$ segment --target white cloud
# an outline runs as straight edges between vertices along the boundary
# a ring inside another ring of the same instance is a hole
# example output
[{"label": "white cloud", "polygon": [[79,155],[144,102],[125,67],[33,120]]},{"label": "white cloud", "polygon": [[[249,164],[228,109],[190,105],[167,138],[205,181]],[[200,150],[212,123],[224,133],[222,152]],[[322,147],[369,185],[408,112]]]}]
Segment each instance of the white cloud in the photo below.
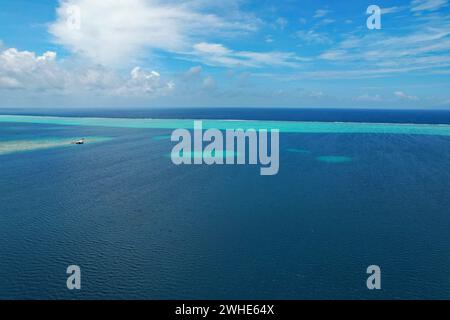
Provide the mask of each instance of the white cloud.
[{"label": "white cloud", "polygon": [[363,68],[361,69],[356,66],[352,68],[354,69],[336,70],[306,71],[305,71],[292,77],[286,77],[286,79],[295,80],[300,80],[298,79],[307,80],[321,80],[344,79],[360,79],[375,78],[388,77],[394,74],[405,73],[416,71],[424,69],[418,66],[414,67],[390,68]]},{"label": "white cloud", "polygon": [[331,12],[330,10],[320,9],[319,9],[315,11],[315,13],[313,17],[316,18],[321,18],[325,16]]},{"label": "white cloud", "polygon": [[198,52],[203,53],[215,55],[227,55],[231,53],[231,50],[228,49],[221,44],[209,43],[202,42],[194,45],[194,49]]},{"label": "white cloud", "polygon": [[197,59],[208,65],[217,66],[234,67],[241,66],[258,68],[263,66],[278,67],[298,67],[299,62],[306,60],[293,53],[287,52],[264,52],[242,51],[235,51],[228,48],[221,44],[203,42],[194,45],[194,51],[190,53],[186,54],[186,58],[195,60]]},{"label": "white cloud", "polygon": [[110,69],[104,67],[80,65],[75,62],[71,63],[64,63],[57,61],[56,52],[47,52],[41,55],[37,55],[33,52],[25,51],[20,51],[14,48],[10,48],[0,51],[0,90],[22,89],[28,92],[66,94],[89,93],[95,92],[107,95],[139,95],[150,97],[167,94],[175,88],[173,82],[162,81],[160,73],[153,71],[145,71],[138,67],[132,69],[129,75],[123,76]]},{"label": "white cloud", "polygon": [[322,98],[324,95],[325,94],[321,91],[311,91],[307,93],[307,96],[314,98]]},{"label": "white cloud", "polygon": [[0,52],[0,76],[2,80],[0,83],[0,88],[23,88],[32,82],[34,88],[43,88],[60,87],[60,78],[54,62],[56,58],[56,53],[52,52],[45,52],[42,56],[37,56],[34,52],[24,51],[19,51],[13,47]]},{"label": "white cloud", "polygon": [[[49,26],[49,32],[54,36],[56,43],[61,44],[72,52],[104,65],[110,65],[125,64],[131,61],[135,62],[143,55],[154,50],[162,50],[174,52],[185,50],[193,45],[196,39],[208,35],[226,33],[251,31],[256,28],[252,21],[246,17],[234,15],[234,20],[229,21],[220,16],[202,11],[206,4],[199,1],[173,1],[166,2],[158,0],[104,0],[100,1],[84,0],[61,0],[57,12],[57,20]],[[69,10],[74,7],[79,8],[80,18],[79,28],[75,28],[70,24],[72,11]]]},{"label": "white cloud", "polygon": [[392,6],[394,7],[382,8],[381,10],[381,14],[389,14],[396,13],[401,11],[406,8],[404,7]]},{"label": "white cloud", "polygon": [[277,26],[282,30],[284,30],[288,23],[288,20],[282,17],[280,17],[275,21]]},{"label": "white cloud", "polygon": [[191,67],[185,74],[186,77],[191,78],[189,77],[194,77],[200,75],[202,71],[202,67],[200,66],[193,66],[195,67]]},{"label": "white cloud", "polygon": [[333,23],[336,21],[333,19],[325,18],[321,20],[315,25],[316,28],[319,27],[328,25]]},{"label": "white cloud", "polygon": [[344,50],[330,50],[323,53],[318,57],[325,60],[337,60],[346,59],[347,57],[347,52]]},{"label": "white cloud", "polygon": [[363,77],[388,76],[396,74],[417,71],[431,73],[438,69],[443,70],[450,67],[450,21],[447,17],[436,20],[424,20],[403,30],[401,34],[393,35],[369,33],[357,37],[355,33],[350,33],[334,46],[321,53],[318,57],[333,65],[333,71],[329,73],[333,76],[341,75],[345,77]]},{"label": "white cloud", "polygon": [[307,30],[309,31],[301,30],[297,32],[296,31],[296,36],[307,43],[324,44],[328,44],[332,42],[330,38],[325,34],[317,32],[313,30]]},{"label": "white cloud", "polygon": [[448,0],[413,0],[411,3],[411,11],[415,12],[424,11],[435,11],[443,7],[448,5]]},{"label": "white cloud", "polygon": [[271,35],[267,35],[265,38],[265,42],[268,43],[273,43],[275,41]]},{"label": "white cloud", "polygon": [[377,94],[373,95],[366,94],[359,96],[354,100],[358,101],[373,102],[379,102],[383,100],[381,96]]},{"label": "white cloud", "polygon": [[0,90],[1,88],[8,89],[12,89],[21,88],[21,85],[17,79],[5,76],[1,76],[0,79]]},{"label": "white cloud", "polygon": [[207,76],[203,81],[203,88],[209,90],[211,90],[215,88],[216,87],[216,83],[214,79],[210,76]]},{"label": "white cloud", "polygon": [[165,83],[161,81],[161,76],[158,72],[154,71],[147,71],[143,70],[139,67],[134,67],[130,73],[130,79],[126,83],[115,90],[120,95],[148,95],[152,96],[161,95],[165,95],[169,93],[175,89],[175,85],[173,82],[169,82]]},{"label": "white cloud", "polygon": [[405,93],[401,91],[397,91],[393,93],[398,99],[403,100],[407,100],[416,101],[420,99],[416,96],[408,95]]}]

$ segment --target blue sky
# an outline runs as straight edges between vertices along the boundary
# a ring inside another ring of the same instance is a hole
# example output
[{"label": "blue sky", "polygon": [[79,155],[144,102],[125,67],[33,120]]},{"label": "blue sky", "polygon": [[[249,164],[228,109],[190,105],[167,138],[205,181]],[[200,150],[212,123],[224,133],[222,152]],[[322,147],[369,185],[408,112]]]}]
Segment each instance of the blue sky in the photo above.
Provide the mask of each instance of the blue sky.
[{"label": "blue sky", "polygon": [[[222,1],[202,0],[61,0],[0,0],[0,107],[259,107],[341,107],[364,108],[450,108],[450,7],[447,0],[345,1],[290,0],[278,1],[227,0]],[[366,25],[368,5],[378,5],[381,9],[381,29],[369,30]]]}]

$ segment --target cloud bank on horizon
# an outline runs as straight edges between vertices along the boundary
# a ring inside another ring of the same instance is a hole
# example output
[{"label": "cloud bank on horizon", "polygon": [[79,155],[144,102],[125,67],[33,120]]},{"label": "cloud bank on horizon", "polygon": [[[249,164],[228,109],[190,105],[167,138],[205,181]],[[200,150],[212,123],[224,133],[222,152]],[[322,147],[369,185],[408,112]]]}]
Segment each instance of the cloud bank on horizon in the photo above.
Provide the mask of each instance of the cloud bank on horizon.
[{"label": "cloud bank on horizon", "polygon": [[[450,7],[447,0],[348,1],[344,2],[303,0],[267,1],[245,0],[210,1],[203,0],[74,0],[12,1],[0,0],[0,107],[22,107],[181,106],[300,107],[358,107],[403,108],[407,107],[450,108]],[[381,8],[381,30],[369,30],[366,25],[368,7],[374,4]]]}]

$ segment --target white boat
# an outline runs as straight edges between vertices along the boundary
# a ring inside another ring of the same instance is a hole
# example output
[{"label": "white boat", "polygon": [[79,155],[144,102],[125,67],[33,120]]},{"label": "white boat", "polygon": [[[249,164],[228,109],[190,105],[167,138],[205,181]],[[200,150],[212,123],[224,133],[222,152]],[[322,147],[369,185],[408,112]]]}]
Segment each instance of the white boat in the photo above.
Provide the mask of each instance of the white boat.
[{"label": "white boat", "polygon": [[80,139],[72,142],[72,144],[74,144],[81,145],[85,143],[84,137],[83,139]]}]

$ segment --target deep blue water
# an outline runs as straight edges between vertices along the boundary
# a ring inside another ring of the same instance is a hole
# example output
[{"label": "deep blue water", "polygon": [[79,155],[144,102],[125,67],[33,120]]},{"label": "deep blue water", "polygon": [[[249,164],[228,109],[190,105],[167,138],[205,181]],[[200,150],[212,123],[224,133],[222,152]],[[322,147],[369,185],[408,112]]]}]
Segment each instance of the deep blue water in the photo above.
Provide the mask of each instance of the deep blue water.
[{"label": "deep blue water", "polygon": [[265,108],[179,108],[119,109],[66,109],[68,108],[36,109],[0,108],[0,114],[27,115],[41,115],[89,117],[132,118],[157,118],[180,119],[228,119],[261,120],[310,121],[335,122],[357,122],[380,123],[405,123],[428,124],[450,124],[450,110],[446,109],[417,110],[397,109],[337,109],[305,108],[301,109],[285,108],[277,108],[277,109]]},{"label": "deep blue water", "polygon": [[[0,156],[0,299],[107,298],[130,299],[379,299],[383,298],[428,299],[450,299],[450,137],[377,134],[281,134],[280,174],[270,177],[259,176],[259,168],[252,166],[174,166],[168,156],[174,144],[165,138],[172,131],[149,129],[126,129],[10,123],[0,125],[0,140],[23,140],[40,137],[109,136],[114,140],[75,148],[60,148],[4,155]],[[66,266],[76,264],[82,268],[82,291],[73,292],[66,289]],[[366,268],[373,263],[382,268],[382,291],[369,291],[366,287]],[[448,113],[441,119],[435,114],[420,115],[413,111],[410,118],[449,123]],[[365,116],[361,112],[353,116],[341,111],[336,121]],[[375,112],[384,122],[405,120]],[[213,110],[208,117],[220,117],[225,111]],[[327,157],[340,157],[346,161],[326,162]],[[252,118],[264,118],[266,111],[258,111]],[[124,116],[118,111],[109,111],[108,115]],[[228,111],[233,119],[239,114],[235,111]],[[193,116],[204,117],[199,109]],[[297,119],[296,110],[290,119]]]}]

